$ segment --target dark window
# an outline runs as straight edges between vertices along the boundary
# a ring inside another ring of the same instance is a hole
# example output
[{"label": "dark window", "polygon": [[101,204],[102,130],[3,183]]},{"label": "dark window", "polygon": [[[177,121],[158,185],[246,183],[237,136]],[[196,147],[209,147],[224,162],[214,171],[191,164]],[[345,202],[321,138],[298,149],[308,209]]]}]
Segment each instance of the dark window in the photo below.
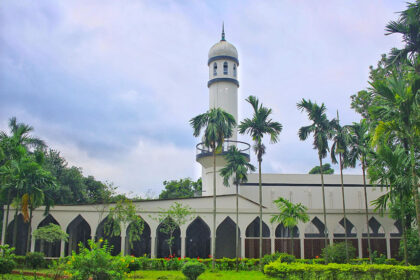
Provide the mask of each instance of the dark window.
[{"label": "dark window", "polygon": [[217,63],[214,63],[213,68],[213,75],[216,76],[217,76]]},{"label": "dark window", "polygon": [[237,75],[237,69],[236,64],[234,64],[233,69],[233,76],[236,77]]},{"label": "dark window", "polygon": [[227,75],[228,73],[228,63],[226,62],[224,62],[223,67],[223,71],[224,75]]}]

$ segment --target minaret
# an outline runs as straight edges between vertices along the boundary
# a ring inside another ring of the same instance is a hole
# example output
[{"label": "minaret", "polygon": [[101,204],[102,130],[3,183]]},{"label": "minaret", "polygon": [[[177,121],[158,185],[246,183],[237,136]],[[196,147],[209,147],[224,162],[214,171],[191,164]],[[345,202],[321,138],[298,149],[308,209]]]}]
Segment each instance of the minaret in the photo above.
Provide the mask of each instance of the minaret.
[{"label": "minaret", "polygon": [[[226,41],[225,34],[223,25],[222,31],[221,40],[210,48],[208,56],[209,78],[208,84],[209,92],[209,108],[221,108],[232,115],[238,124],[238,90],[239,84],[238,79],[238,69],[239,63],[237,50],[233,45]],[[213,195],[213,159],[211,151],[200,143],[197,146],[197,154],[196,159],[202,166],[203,197]],[[232,137],[226,140],[223,147],[223,151],[216,156],[216,172],[219,173],[219,170],[225,166],[225,160],[223,156],[231,145],[236,145],[249,159],[249,144],[237,142],[237,130],[235,127]],[[233,185],[229,188],[224,186],[222,177],[217,173],[216,182],[216,194],[219,195],[236,193]]]}]

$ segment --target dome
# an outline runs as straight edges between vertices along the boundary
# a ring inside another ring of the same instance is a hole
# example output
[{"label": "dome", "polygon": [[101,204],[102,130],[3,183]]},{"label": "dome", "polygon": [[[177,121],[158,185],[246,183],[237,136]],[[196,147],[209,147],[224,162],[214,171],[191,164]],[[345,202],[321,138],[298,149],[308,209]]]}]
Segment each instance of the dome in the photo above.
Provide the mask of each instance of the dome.
[{"label": "dome", "polygon": [[222,56],[226,56],[233,57],[237,59],[238,59],[238,53],[236,49],[233,45],[228,42],[224,40],[221,40],[221,41],[212,46],[209,51],[208,58],[210,59],[214,57]]}]

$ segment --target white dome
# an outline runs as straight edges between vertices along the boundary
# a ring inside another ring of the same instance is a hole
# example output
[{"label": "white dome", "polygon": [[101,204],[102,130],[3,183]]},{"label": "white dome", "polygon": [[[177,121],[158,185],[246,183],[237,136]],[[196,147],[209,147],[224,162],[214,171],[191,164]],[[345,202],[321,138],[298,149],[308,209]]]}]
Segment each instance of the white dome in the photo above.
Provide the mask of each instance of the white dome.
[{"label": "white dome", "polygon": [[214,57],[221,56],[229,56],[238,59],[238,53],[236,49],[233,45],[228,42],[224,40],[221,40],[210,48],[208,56],[209,58],[210,59]]}]

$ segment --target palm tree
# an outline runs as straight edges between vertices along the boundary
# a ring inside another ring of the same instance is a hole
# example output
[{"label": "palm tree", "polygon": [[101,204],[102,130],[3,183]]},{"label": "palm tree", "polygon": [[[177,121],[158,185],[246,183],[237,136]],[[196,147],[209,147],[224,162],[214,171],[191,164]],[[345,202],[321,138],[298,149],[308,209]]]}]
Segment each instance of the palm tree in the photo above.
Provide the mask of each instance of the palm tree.
[{"label": "palm tree", "polygon": [[[252,119],[247,118],[242,121],[239,126],[239,132],[242,134],[249,133],[254,143],[254,150],[257,156],[259,172],[259,211],[260,217],[259,234],[260,232],[259,241],[259,258],[262,259],[262,176],[261,169],[262,157],[265,153],[266,148],[262,141],[265,134],[270,136],[270,143],[277,143],[279,135],[282,130],[282,125],[278,122],[273,121],[270,117],[272,109],[265,107],[261,104],[259,104],[258,98],[254,96],[250,96],[245,100],[252,105],[254,112]],[[262,268],[262,261],[261,266]]]},{"label": "palm tree", "polygon": [[404,48],[401,49],[393,48],[390,53],[388,61],[390,65],[394,64],[398,64],[404,61],[406,61],[413,66],[415,66],[416,72],[420,74],[420,64],[418,60],[419,58],[418,56],[420,52],[420,20],[419,22],[420,14],[420,1],[417,0],[415,3],[408,3],[408,8],[400,13],[400,18],[396,21],[390,21],[386,27],[386,35],[397,34],[401,35],[405,44]]},{"label": "palm tree", "polygon": [[223,178],[223,184],[227,187],[231,186],[229,180],[233,177],[233,182],[236,186],[236,233],[235,237],[236,251],[236,271],[238,271],[238,267],[239,247],[238,237],[239,233],[239,225],[238,227],[239,219],[238,201],[239,193],[239,183],[246,183],[248,180],[247,175],[248,171],[255,171],[255,167],[247,161],[247,158],[240,151],[236,146],[231,146],[225,156],[226,166],[220,170],[220,173]]},{"label": "palm tree", "polygon": [[365,211],[367,232],[368,244],[368,250],[370,262],[372,263],[370,234],[369,227],[368,204],[366,180],[367,156],[370,150],[369,142],[370,138],[368,131],[369,127],[365,119],[361,119],[360,123],[354,123],[350,126],[348,128],[350,132],[349,154],[350,160],[352,163],[351,165],[354,167],[357,159],[361,162],[363,178],[364,193],[365,205]]},{"label": "palm tree", "polygon": [[197,138],[204,129],[204,145],[212,150],[213,158],[213,220],[212,249],[213,249],[212,256],[212,268],[215,269],[215,260],[216,244],[215,240],[216,230],[216,155],[223,146],[224,139],[232,137],[233,129],[236,125],[236,122],[233,116],[220,108],[212,108],[212,109],[191,119],[190,123],[194,130],[193,135]]},{"label": "palm tree", "polygon": [[306,207],[300,203],[294,204],[288,200],[281,197],[274,201],[276,205],[280,212],[280,213],[276,215],[272,215],[272,217],[270,220],[271,223],[281,223],[288,229],[291,234],[292,244],[291,249],[292,247],[292,255],[294,255],[294,235],[293,231],[295,226],[300,222],[305,223],[309,221],[309,217],[307,213],[307,207]]},{"label": "palm tree", "polygon": [[397,139],[404,147],[410,156],[411,168],[412,191],[415,202],[417,225],[420,237],[420,199],[418,189],[418,177],[416,173],[416,153],[418,153],[418,141],[420,125],[420,112],[419,107],[420,85],[420,79],[417,75],[408,83],[404,78],[394,75],[385,80],[372,83],[373,89],[381,101],[380,105],[372,109],[372,113],[380,120],[375,129],[372,145],[379,147],[391,139]]},{"label": "palm tree", "polygon": [[[340,169],[340,173],[342,196],[343,212],[344,220],[343,218],[344,223],[345,235],[346,242],[345,243],[346,255],[346,259],[348,263],[349,260],[347,238],[348,239],[346,212],[345,201],[344,183],[343,180],[343,170],[348,163],[348,151],[347,147],[349,140],[349,135],[345,127],[340,126],[339,121],[339,116],[337,110],[337,118],[334,122],[333,129],[334,130],[333,143],[331,147],[331,155],[332,163],[336,164],[339,163]],[[339,156],[339,161],[337,161],[336,154],[340,155]]]},{"label": "palm tree", "polygon": [[324,180],[322,166],[322,159],[326,157],[329,149],[328,146],[328,140],[332,138],[333,130],[332,131],[333,121],[329,121],[326,115],[326,108],[323,102],[320,107],[316,102],[314,103],[310,100],[301,99],[303,100],[297,104],[297,108],[302,111],[306,111],[308,115],[309,120],[311,120],[312,124],[308,126],[304,126],[300,128],[298,134],[301,141],[305,141],[312,132],[314,136],[313,148],[318,150],[318,155],[320,167],[321,183],[322,188],[323,210],[324,225],[325,227],[324,231],[325,247],[327,246],[328,242],[328,238],[325,199]]}]

